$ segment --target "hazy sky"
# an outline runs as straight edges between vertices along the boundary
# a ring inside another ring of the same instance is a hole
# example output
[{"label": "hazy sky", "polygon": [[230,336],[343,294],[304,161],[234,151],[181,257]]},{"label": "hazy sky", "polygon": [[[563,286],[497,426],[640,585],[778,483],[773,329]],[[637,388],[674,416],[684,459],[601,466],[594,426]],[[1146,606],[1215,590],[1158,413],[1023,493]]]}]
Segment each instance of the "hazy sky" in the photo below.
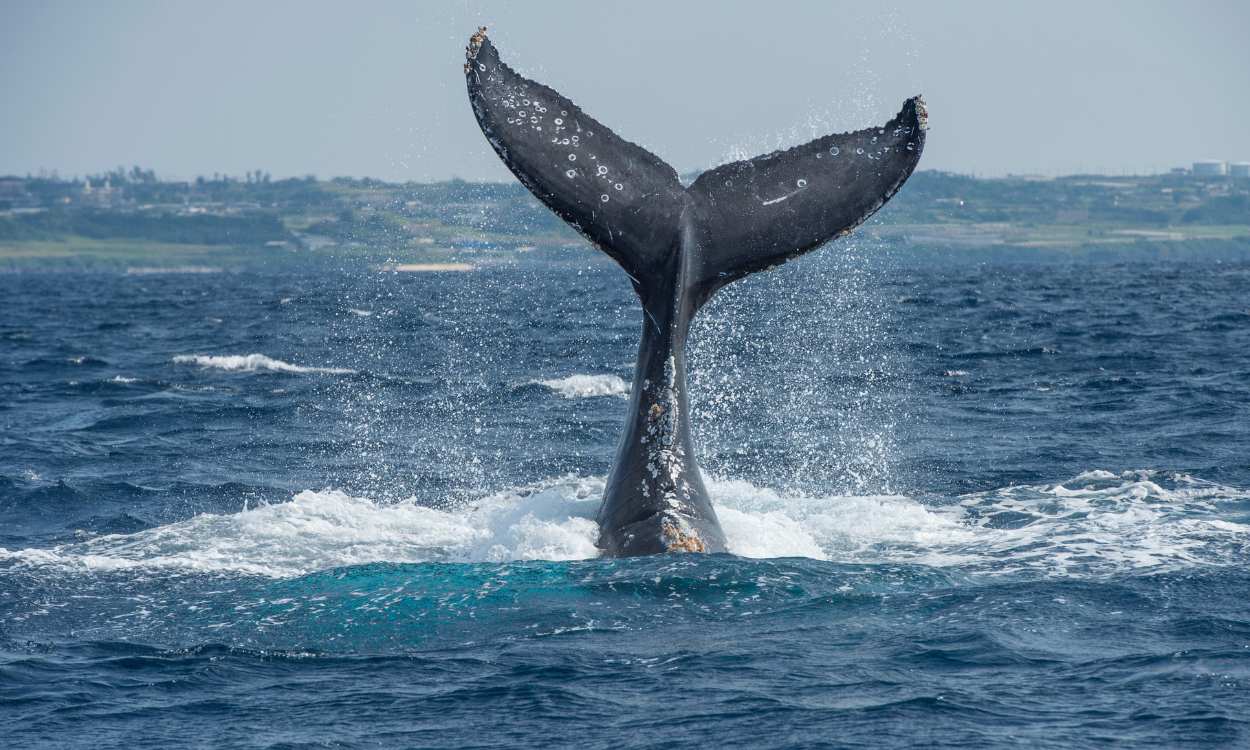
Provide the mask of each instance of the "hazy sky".
[{"label": "hazy sky", "polygon": [[985,174],[1156,171],[1202,158],[1250,160],[1250,4],[1241,0],[866,3],[768,0],[695,4],[677,0],[613,2],[241,2],[0,0],[0,174],[53,170],[69,176],[137,163],[170,178],[265,169],[276,175],[373,176],[389,179],[510,179],[476,128],[464,91],[462,47],[475,26],[485,24],[505,59],[524,74],[552,85],[623,136],[650,148],[683,172],[888,119],[908,95],[923,92],[930,107],[931,131],[922,167]]}]

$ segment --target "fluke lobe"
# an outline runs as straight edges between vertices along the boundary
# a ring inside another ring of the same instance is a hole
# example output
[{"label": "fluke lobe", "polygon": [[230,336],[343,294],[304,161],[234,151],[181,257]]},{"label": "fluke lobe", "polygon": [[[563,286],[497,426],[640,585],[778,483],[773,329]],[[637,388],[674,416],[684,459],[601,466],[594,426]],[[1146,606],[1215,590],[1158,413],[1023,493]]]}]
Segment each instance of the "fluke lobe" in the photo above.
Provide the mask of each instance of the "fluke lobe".
[{"label": "fluke lobe", "polygon": [[599,514],[599,547],[610,557],[672,552],[724,552],[727,545],[696,463],[686,388],[686,341],[692,318],[718,289],[753,272],[768,269],[845,234],[872,215],[902,186],[919,160],[925,142],[926,112],[920,96],[907,100],[898,115],[883,126],[827,136],[790,149],[720,166],[702,174],[687,188],[670,165],[644,149],[621,138],[554,90],[519,75],[503,62],[482,28],[469,39],[465,69],[469,98],[481,130],[507,167],[535,196],[620,265],[629,276],[644,309],[643,329],[627,421]]}]

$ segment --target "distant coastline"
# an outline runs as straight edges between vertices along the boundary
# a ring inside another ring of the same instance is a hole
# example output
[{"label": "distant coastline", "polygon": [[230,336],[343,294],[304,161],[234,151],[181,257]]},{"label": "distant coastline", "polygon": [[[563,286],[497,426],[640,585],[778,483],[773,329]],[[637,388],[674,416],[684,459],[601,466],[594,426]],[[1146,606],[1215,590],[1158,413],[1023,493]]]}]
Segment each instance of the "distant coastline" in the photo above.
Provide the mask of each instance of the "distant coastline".
[{"label": "distant coastline", "polygon": [[[437,183],[395,183],[355,178],[274,180],[259,170],[241,178],[218,176],[187,181],[159,180],[152,171],[136,168],[83,178],[0,176],[0,269],[103,267],[107,268],[236,267],[308,254],[337,260],[358,258],[373,265],[456,268],[541,247],[577,247],[585,243],[517,184],[452,181]],[[1020,177],[984,178],[930,171],[917,173],[903,190],[859,233],[873,242],[920,252],[959,251],[1028,255],[1049,252],[1117,255],[1142,252],[1182,256],[1192,251],[1234,258],[1250,258],[1250,179],[1238,176],[1178,173],[1144,176],[1079,175],[1054,178]]]}]

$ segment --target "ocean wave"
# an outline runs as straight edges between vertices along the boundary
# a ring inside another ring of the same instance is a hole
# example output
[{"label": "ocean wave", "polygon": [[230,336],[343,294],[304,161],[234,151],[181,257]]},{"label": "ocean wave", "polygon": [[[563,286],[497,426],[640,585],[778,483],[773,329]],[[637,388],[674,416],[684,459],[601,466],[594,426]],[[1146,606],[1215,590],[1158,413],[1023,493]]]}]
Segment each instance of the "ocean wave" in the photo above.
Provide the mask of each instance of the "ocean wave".
[{"label": "ocean wave", "polygon": [[128,275],[194,274],[210,274],[221,273],[224,269],[220,267],[189,265],[182,266],[142,266],[128,267],[125,272]]},{"label": "ocean wave", "polygon": [[609,374],[575,374],[564,378],[544,380],[536,380],[531,382],[544,386],[569,399],[609,396],[627,396],[629,392],[629,384],[620,377]]},{"label": "ocean wave", "polygon": [[173,358],[173,362],[179,364],[194,364],[204,368],[220,369],[225,371],[246,372],[320,373],[327,374],[356,374],[355,370],[343,368],[299,366],[269,357],[263,354],[256,353],[247,355],[178,355]]},{"label": "ocean wave", "polygon": [[[750,558],[804,557],[843,563],[922,565],[984,575],[1024,574],[1047,577],[1097,577],[1127,572],[1153,572],[1243,562],[1250,542],[1250,525],[1220,519],[1220,505],[1250,501],[1250,493],[1179,474],[1092,472],[1052,485],[1018,485],[937,502],[922,502],[902,495],[808,496],[785,494],[744,481],[709,480],[731,553]],[[262,505],[231,514],[208,514],[131,534],[109,535],[46,549],[0,550],[0,560],[94,570],[149,568],[289,577],[337,567],[380,562],[501,562],[515,560],[577,560],[598,557],[596,516],[604,479],[564,477],[542,483],[504,490],[457,509],[441,510],[409,502],[380,502],[335,490],[301,491],[288,502]]]}]

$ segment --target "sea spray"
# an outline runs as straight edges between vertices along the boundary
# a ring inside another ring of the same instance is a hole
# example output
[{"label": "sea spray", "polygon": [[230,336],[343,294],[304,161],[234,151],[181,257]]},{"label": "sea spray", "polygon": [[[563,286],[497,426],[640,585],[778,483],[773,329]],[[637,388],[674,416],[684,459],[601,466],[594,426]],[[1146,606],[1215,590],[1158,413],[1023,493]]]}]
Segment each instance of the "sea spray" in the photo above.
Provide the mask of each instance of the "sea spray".
[{"label": "sea spray", "polygon": [[907,420],[905,367],[893,339],[893,316],[884,287],[886,262],[876,243],[861,239],[833,246],[721,291],[695,320],[691,355],[692,405],[704,465],[713,475],[748,477],[799,492],[888,492],[898,485],[895,462],[898,430]]}]

